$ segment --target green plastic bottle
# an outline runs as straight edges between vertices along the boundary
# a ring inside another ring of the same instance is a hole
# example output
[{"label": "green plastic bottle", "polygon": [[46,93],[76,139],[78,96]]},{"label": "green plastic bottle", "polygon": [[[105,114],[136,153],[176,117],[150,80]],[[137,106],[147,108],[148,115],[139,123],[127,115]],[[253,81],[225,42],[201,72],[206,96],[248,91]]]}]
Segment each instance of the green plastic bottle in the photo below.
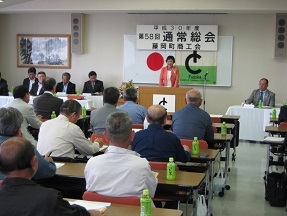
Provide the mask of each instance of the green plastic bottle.
[{"label": "green plastic bottle", "polygon": [[176,178],[176,171],[175,167],[176,167],[174,162],[174,158],[173,157],[169,157],[169,163],[167,165],[166,176],[167,180],[175,180]]},{"label": "green plastic bottle", "polygon": [[11,93],[15,92],[14,91],[14,86],[12,86],[11,89]]},{"label": "green plastic bottle", "polygon": [[283,101],[283,102],[282,106],[286,106],[286,101]]},{"label": "green plastic bottle", "polygon": [[141,198],[140,199],[140,216],[150,216],[152,215],[151,212],[152,199],[151,198],[149,195],[149,191],[148,189],[144,189],[143,192],[143,194]]},{"label": "green plastic bottle", "polygon": [[226,122],[223,122],[222,125],[221,130],[221,134],[222,136],[226,136],[227,135],[227,131]]},{"label": "green plastic bottle", "polygon": [[272,112],[271,118],[274,119],[276,119],[276,109],[274,108]]},{"label": "green plastic bottle", "polygon": [[262,106],[262,102],[263,101],[259,100],[258,108],[261,109],[262,109],[263,105]]},{"label": "green plastic bottle", "polygon": [[80,94],[80,90],[78,88],[76,91],[76,95],[79,96]]},{"label": "green plastic bottle", "polygon": [[86,116],[86,109],[84,105],[82,108],[82,117],[85,118]]},{"label": "green plastic bottle", "polygon": [[56,116],[55,111],[52,111],[51,118],[52,119],[56,118]]},{"label": "green plastic bottle", "polygon": [[199,146],[198,138],[196,137],[194,137],[194,141],[192,143],[192,154],[194,155],[198,155],[200,151]]}]

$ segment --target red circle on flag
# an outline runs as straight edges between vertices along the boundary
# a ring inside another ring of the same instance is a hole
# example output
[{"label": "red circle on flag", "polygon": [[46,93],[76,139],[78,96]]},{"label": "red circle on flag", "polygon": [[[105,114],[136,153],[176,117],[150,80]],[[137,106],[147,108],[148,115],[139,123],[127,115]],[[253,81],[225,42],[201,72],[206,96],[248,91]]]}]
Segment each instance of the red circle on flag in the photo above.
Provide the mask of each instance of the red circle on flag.
[{"label": "red circle on flag", "polygon": [[162,55],[159,53],[156,52],[152,53],[148,56],[147,61],[147,65],[150,70],[157,71],[162,68],[164,63],[164,59]]}]

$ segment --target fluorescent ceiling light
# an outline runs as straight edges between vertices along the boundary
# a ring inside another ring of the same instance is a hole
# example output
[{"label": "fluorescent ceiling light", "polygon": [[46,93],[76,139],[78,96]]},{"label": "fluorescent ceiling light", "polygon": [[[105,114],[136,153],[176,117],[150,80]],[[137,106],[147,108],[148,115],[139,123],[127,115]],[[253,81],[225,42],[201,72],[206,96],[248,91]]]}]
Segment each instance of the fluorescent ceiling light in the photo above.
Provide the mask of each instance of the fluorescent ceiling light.
[{"label": "fluorescent ceiling light", "polygon": [[4,2],[4,0],[0,0],[0,3]]}]

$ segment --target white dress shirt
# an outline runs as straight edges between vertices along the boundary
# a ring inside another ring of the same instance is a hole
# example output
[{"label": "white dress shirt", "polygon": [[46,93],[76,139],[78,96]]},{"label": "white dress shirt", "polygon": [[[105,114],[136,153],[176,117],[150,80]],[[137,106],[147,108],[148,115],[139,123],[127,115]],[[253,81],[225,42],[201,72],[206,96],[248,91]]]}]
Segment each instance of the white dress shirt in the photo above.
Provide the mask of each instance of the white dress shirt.
[{"label": "white dress shirt", "polygon": [[96,142],[93,143],[86,138],[80,127],[73,123],[71,123],[67,117],[63,115],[59,115],[57,118],[49,120],[43,123],[40,129],[38,140],[37,150],[43,155],[51,153],[51,156],[60,157],[67,157],[74,158],[75,148],[83,155],[92,155],[99,151],[99,144]]},{"label": "white dress shirt", "polygon": [[34,84],[36,79],[34,78],[35,79],[30,80],[32,79],[29,79],[30,83],[29,81],[29,93],[31,89],[33,84]]},{"label": "white dress shirt", "polygon": [[145,158],[141,158],[140,155],[133,151],[126,149],[114,146],[109,146],[105,154],[91,158],[88,162],[85,168],[86,190],[98,193],[102,195],[117,197],[136,196],[140,197],[144,189],[149,189],[150,196],[153,197],[154,196],[157,184],[157,180],[154,173],[151,170],[148,162]]},{"label": "white dress shirt", "polygon": [[28,129],[27,130],[29,123],[32,128],[39,129],[42,124],[42,123],[36,116],[34,109],[32,105],[28,104],[21,99],[19,98],[17,98],[12,101],[6,104],[5,107],[12,107],[17,109],[20,111],[24,118],[22,125],[21,123],[21,128],[22,136],[29,141],[35,146],[37,145],[37,141],[34,138],[29,132]]}]

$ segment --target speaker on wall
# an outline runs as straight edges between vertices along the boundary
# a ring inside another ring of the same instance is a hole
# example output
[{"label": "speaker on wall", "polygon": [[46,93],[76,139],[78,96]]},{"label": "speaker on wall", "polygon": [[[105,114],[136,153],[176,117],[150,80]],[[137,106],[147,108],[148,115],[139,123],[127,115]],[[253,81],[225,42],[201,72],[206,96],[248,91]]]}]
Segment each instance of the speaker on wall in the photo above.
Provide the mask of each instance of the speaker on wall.
[{"label": "speaker on wall", "polygon": [[82,54],[83,52],[83,42],[84,36],[83,34],[84,14],[77,13],[73,13],[72,15],[71,13],[71,47],[72,53],[78,54]]},{"label": "speaker on wall", "polygon": [[287,14],[276,14],[276,24],[275,49],[275,57],[277,58],[286,57],[286,53],[287,39],[286,41],[287,33]]}]

